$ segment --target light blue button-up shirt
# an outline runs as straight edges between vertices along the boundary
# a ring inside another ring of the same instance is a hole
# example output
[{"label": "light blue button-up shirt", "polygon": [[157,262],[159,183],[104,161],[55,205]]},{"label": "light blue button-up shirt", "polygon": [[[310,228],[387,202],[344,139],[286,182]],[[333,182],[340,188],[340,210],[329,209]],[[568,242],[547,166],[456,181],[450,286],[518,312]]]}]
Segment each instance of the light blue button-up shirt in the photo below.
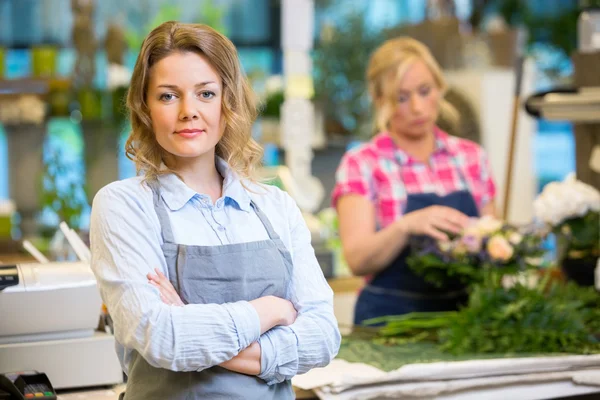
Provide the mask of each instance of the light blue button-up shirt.
[{"label": "light blue button-up shirt", "polygon": [[93,201],[91,223],[92,268],[97,278],[101,294],[114,322],[117,352],[123,368],[127,373],[133,349],[139,352],[151,365],[176,371],[199,371],[219,364],[232,358],[253,342],[259,341],[261,348],[261,378],[270,384],[277,383],[314,368],[327,365],[336,355],[340,344],[340,335],[333,312],[333,293],[323,276],[312,247],[310,233],[298,208],[288,194],[274,187],[245,182],[246,189],[224,161],[217,158],[217,167],[223,178],[223,196],[213,204],[208,196],[194,191],[174,175],[163,175],[159,179],[176,243],[188,245],[221,245],[266,240],[269,235],[250,205],[251,198],[266,215],[292,255],[294,268],[291,280],[291,300],[298,312],[297,320],[291,326],[277,326],[260,336],[260,322],[256,310],[246,301],[223,304],[190,304],[180,307],[166,305],[160,299],[158,289],[148,283],[146,275],[158,266],[168,277],[168,271],[161,247],[163,241],[159,221],[153,206],[152,190],[138,177],[112,183],[100,190]]}]

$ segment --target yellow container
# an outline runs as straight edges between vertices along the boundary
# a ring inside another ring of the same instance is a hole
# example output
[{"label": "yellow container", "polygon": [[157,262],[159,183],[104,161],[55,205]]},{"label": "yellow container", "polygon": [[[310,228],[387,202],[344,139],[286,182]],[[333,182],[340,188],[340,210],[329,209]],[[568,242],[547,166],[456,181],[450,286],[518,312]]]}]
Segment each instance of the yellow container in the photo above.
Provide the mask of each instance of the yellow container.
[{"label": "yellow container", "polygon": [[8,239],[12,237],[12,223],[15,211],[15,206],[13,202],[9,200],[4,201],[0,200],[0,239]]},{"label": "yellow container", "polygon": [[4,78],[5,74],[6,66],[5,68],[6,58],[6,49],[0,46],[0,79]]},{"label": "yellow container", "polygon": [[32,48],[32,72],[34,77],[39,78],[45,78],[54,77],[56,74],[57,56],[58,50],[55,46],[49,45],[40,45]]}]

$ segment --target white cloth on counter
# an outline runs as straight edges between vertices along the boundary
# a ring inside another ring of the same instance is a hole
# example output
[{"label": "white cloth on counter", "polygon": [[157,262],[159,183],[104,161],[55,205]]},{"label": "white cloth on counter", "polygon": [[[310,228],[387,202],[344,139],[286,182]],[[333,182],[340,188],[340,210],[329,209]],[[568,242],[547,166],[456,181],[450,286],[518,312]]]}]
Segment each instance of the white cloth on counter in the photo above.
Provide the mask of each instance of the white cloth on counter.
[{"label": "white cloth on counter", "polygon": [[350,363],[343,360],[335,360],[327,367],[314,370],[302,376],[295,377],[292,382],[295,386],[306,390],[312,388],[321,399],[332,400],[358,400],[380,398],[398,398],[403,396],[417,398],[430,398],[434,396],[468,390],[475,390],[502,385],[525,385],[549,382],[563,382],[589,385],[593,382],[600,386],[600,355],[563,356],[477,360],[415,364],[406,365],[396,370],[387,373],[374,367],[360,363]]},{"label": "white cloth on counter", "polygon": [[[576,376],[587,374],[598,377],[600,370],[592,371],[570,371],[532,374],[499,376],[441,381],[431,381],[392,383],[370,386],[361,386],[339,393],[329,393],[321,388],[314,391],[321,400],[360,400],[383,399],[433,399],[439,396],[445,397],[447,395],[462,393],[475,392],[479,390],[488,390],[492,388],[500,388],[504,391],[508,386],[519,385],[523,387],[522,394],[518,396],[520,400],[531,399],[545,399],[546,395],[539,394],[536,389],[527,389],[527,385],[536,385],[557,382],[564,382],[568,395],[577,394],[573,391],[569,392],[569,383],[573,381]],[[487,396],[481,394],[478,398],[491,399]],[[557,397],[562,394],[556,393]],[[500,398],[511,398],[509,396]]]}]

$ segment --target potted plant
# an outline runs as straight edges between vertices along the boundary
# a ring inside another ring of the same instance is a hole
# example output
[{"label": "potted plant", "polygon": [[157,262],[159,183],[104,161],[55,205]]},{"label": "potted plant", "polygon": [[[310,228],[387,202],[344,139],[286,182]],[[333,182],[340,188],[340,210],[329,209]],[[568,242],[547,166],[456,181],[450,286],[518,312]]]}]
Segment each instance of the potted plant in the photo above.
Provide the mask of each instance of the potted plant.
[{"label": "potted plant", "polygon": [[280,112],[281,106],[284,101],[284,88],[283,77],[280,75],[272,75],[265,81],[265,91],[263,104],[260,115],[261,117],[261,141],[264,143],[271,143],[277,145],[281,144]]},{"label": "potted plant", "polygon": [[546,185],[543,190],[534,201],[534,216],[549,226],[556,236],[557,248],[557,260],[567,278],[576,282],[581,285],[589,286],[594,285],[594,272],[597,261],[600,256],[600,192],[591,186],[577,180],[574,175],[570,175],[563,182],[552,182]]},{"label": "potted plant", "polygon": [[368,91],[364,77],[368,61],[371,54],[383,41],[383,34],[379,31],[375,31],[368,26],[365,18],[360,12],[354,11],[349,13],[337,25],[325,24],[320,27],[321,31],[314,50],[314,61],[315,103],[321,104],[325,115],[325,128],[328,134],[352,135],[360,137],[370,137],[373,132],[371,117],[371,106],[368,97]]},{"label": "potted plant", "polygon": [[124,54],[127,49],[127,44],[124,30],[118,24],[112,23],[108,27],[104,45],[109,65],[107,72],[107,88],[110,96],[109,100],[112,106],[112,114],[113,120],[119,124],[126,118],[126,112],[124,108],[125,100],[131,77],[131,72],[125,65],[124,58]]}]

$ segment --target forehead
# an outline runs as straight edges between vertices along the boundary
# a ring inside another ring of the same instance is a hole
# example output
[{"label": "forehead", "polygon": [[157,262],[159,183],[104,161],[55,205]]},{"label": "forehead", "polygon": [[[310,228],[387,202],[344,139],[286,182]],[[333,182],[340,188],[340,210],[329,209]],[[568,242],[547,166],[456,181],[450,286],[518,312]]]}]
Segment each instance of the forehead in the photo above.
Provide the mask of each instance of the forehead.
[{"label": "forehead", "polygon": [[220,84],[221,80],[219,75],[215,69],[205,56],[194,52],[175,52],[162,59],[152,66],[149,71],[149,82],[151,86],[166,84],[180,86],[192,86],[201,82],[212,81],[216,82]]},{"label": "forehead", "polygon": [[417,59],[406,67],[404,74],[397,82],[397,89],[410,91],[418,88],[423,85],[430,84],[430,85],[435,83],[435,79],[429,67],[421,60]]}]

